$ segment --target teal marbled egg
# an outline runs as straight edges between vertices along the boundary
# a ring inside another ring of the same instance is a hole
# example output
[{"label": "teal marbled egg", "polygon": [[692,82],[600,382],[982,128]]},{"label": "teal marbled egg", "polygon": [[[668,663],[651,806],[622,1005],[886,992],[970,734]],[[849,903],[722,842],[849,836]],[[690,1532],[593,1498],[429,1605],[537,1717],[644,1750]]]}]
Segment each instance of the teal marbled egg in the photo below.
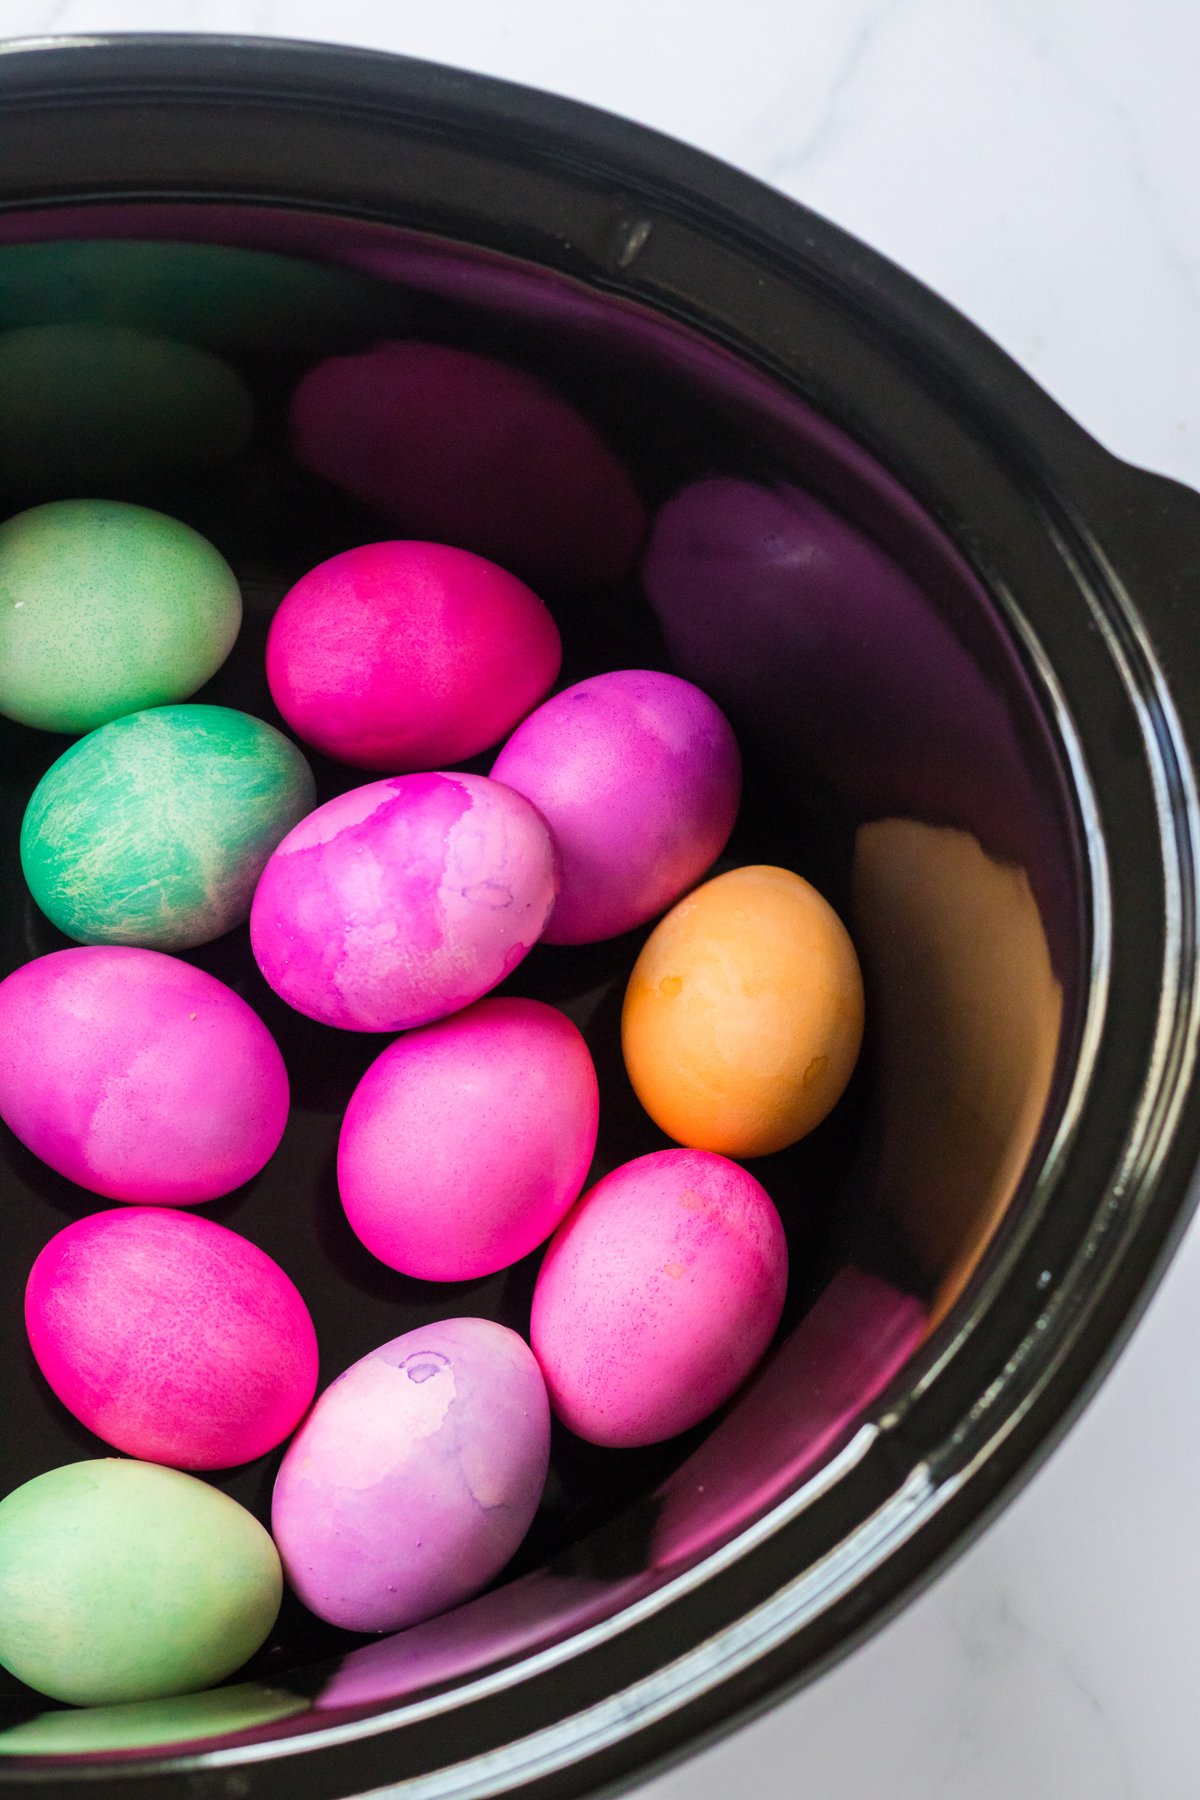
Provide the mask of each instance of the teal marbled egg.
[{"label": "teal marbled egg", "polygon": [[274,1544],[263,1526],[233,1499],[198,1479],[164,1466],[120,1459],[97,1459],[56,1468],[23,1484],[0,1502],[0,1663],[38,1692],[79,1705],[140,1701],[202,1689],[232,1673],[258,1649],[272,1629],[282,1597],[282,1572]]},{"label": "teal marbled egg", "polygon": [[80,740],[52,765],[34,791],[24,815],[20,843],[21,867],[37,905],[64,934],[84,944],[115,943],[178,951],[214,939],[246,920],[259,874],[276,845],[315,805],[315,785],[307,762],[290,740],[259,719],[231,709],[200,704],[148,709],[111,722]]}]

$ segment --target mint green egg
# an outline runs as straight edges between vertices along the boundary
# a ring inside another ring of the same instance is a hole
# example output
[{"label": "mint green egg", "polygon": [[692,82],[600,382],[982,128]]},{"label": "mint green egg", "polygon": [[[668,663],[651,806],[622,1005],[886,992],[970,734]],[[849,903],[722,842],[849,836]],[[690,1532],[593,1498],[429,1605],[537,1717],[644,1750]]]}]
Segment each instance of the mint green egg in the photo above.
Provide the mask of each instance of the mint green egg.
[{"label": "mint green egg", "polygon": [[210,678],[226,659],[241,627],[242,607],[238,581],[220,553],[193,528],[157,512],[115,501],[67,499],[30,509],[0,524],[0,712],[21,723],[53,731],[79,733],[143,708],[186,698]]},{"label": "mint green egg", "polygon": [[111,722],[72,745],[45,773],[28,803],[21,829],[20,856],[26,880],[38,906],[65,935],[85,944],[126,944],[172,951],[205,943],[245,921],[261,870],[278,843],[315,805],[314,779],[303,756],[285,735],[255,717],[227,708],[193,704],[149,709]]},{"label": "mint green egg", "polygon": [[102,1459],[63,1466],[30,1480],[0,1501],[0,1664],[42,1694],[79,1705],[142,1701],[206,1688],[233,1672],[259,1648],[273,1627],[283,1592],[279,1558],[269,1534],[249,1512],[215,1488],[171,1468],[129,1460]]}]

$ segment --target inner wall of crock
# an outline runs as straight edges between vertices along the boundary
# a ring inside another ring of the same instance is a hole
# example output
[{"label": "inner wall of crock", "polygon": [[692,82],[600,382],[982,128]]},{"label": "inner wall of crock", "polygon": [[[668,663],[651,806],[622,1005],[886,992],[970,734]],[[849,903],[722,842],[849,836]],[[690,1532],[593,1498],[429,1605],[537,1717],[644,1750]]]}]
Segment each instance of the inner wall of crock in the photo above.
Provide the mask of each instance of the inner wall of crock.
[{"label": "inner wall of crock", "polygon": [[[346,491],[300,467],[288,450],[288,406],[298,380],[318,362],[396,337],[460,346],[537,376],[600,436],[618,469],[568,518],[504,487],[506,419],[492,418],[493,450],[455,501],[459,539],[533,580],[565,638],[564,683],[609,666],[663,666],[698,682],[728,711],[746,758],[746,804],[721,866],[779,863],[810,878],[849,922],[866,972],[869,1034],[847,1097],[811,1139],[752,1165],[786,1220],[792,1271],[788,1306],[775,1350],[741,1396],[705,1427],[648,1451],[602,1452],[557,1431],[545,1504],[523,1552],[494,1590],[444,1618],[369,1645],[286,1604],[275,1636],[238,1683],[209,1696],[85,1714],[56,1712],[8,1680],[0,1752],[68,1755],[295,1730],[381,1707],[570,1636],[687,1569],[799,1485],[828,1456],[958,1299],[1012,1202],[1047,1116],[1079,989],[1082,954],[1075,829],[1053,731],[997,610],[958,553],[908,493],[833,424],[732,356],[650,313],[528,266],[388,229],[262,210],[152,206],[9,215],[0,238],[0,332],[66,327],[65,355],[130,327],[202,346],[236,366],[256,398],[254,440],[233,464],[175,483],[135,460],[88,489],[159,506],[210,536],[242,579],[248,618],[235,656],[198,697],[277,720],[261,657],[272,608],[306,568],[356,542],[432,532],[379,500],[377,447],[367,444]],[[242,930],[191,957],[245,994],[279,1037],[293,1082],[293,1116],[281,1153],[252,1186],[207,1209],[276,1256],[310,1302],[322,1347],[321,1385],[381,1341],[438,1317],[484,1313],[525,1332],[538,1257],[486,1281],[443,1287],[409,1281],[374,1262],[351,1235],[338,1205],[333,1161],[341,1109],[381,1042],[325,1029],[289,1012],[261,983]],[[33,1256],[88,1201],[4,1137],[0,1149],[10,1241],[0,1322],[8,1385],[3,1491],[54,1465],[105,1452],[47,1393],[23,1341],[21,1293]],[[622,1073],[618,1027],[623,986],[644,933],[581,949],[538,948],[506,986],[563,1007],[586,1033],[602,1081],[602,1128],[593,1175],[668,1142],[641,1112]],[[1,973],[64,942],[25,895],[15,851],[22,806],[64,741],[0,722]],[[62,492],[0,416],[0,501],[6,513]],[[277,1456],[214,1479],[265,1519]],[[361,773],[314,758],[321,798],[359,784]],[[445,429],[435,393],[414,442]],[[568,410],[560,454],[579,454]],[[631,529],[627,480],[645,514]]]}]

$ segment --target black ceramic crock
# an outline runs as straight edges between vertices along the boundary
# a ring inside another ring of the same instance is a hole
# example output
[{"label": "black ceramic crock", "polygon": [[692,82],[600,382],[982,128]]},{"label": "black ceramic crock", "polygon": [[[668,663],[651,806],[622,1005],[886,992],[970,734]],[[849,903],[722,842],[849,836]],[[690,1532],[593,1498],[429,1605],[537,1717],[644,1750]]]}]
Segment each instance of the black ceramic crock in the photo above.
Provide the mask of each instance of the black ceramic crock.
[{"label": "black ceramic crock", "polygon": [[[449,340],[528,368],[588,416],[631,470],[651,521],[641,564],[621,581],[550,583],[574,670],[655,659],[710,686],[743,734],[749,797],[733,860],[785,861],[823,883],[851,918],[867,968],[871,1031],[855,1088],[810,1148],[756,1166],[788,1216],[795,1275],[785,1332],[761,1375],[711,1426],[653,1454],[595,1456],[560,1438],[546,1517],[510,1578],[447,1619],[374,1644],[312,1633],[295,1612],[240,1685],[175,1709],[84,1722],[9,1688],[0,1740],[0,1790],[170,1800],[584,1794],[631,1779],[766,1705],[849,1650],[963,1546],[1053,1445],[1118,1351],[1187,1220],[1200,1125],[1195,1089],[1200,498],[1107,455],[984,336],[916,282],[800,206],[674,142],[579,106],[468,74],[339,49],[217,39],[129,38],[9,45],[0,56],[0,324],[70,316],[70,288],[2,257],[31,243],[231,244],[355,271],[354,314],[242,355],[270,404],[308,361],[388,334]],[[328,1184],[337,1110],[374,1048],[281,1018],[232,939],[196,958],[249,991],[282,1036],[298,1100],[285,1151],[258,1185],[215,1211],[276,1253],[314,1302],[327,1380],[357,1354],[421,1319],[482,1310],[522,1325],[533,1271],[431,1297],[355,1256]],[[263,463],[196,507],[246,582],[249,643],[287,580],[369,526],[287,466],[277,438]],[[36,1386],[19,1331],[19,1291],[35,1250],[82,1202],[4,1143],[6,1488],[54,1463],[103,1452]],[[535,952],[524,989],[565,1004],[586,1027],[611,1100],[606,1163],[662,1144],[621,1091],[613,1008],[637,941],[579,956]],[[0,742],[5,929],[0,972],[60,942],[25,902],[10,845],[29,786],[60,745],[11,728]],[[211,694],[266,711],[266,692],[247,662]],[[261,1511],[274,1464],[221,1479]],[[85,302],[110,317],[102,263]]]}]

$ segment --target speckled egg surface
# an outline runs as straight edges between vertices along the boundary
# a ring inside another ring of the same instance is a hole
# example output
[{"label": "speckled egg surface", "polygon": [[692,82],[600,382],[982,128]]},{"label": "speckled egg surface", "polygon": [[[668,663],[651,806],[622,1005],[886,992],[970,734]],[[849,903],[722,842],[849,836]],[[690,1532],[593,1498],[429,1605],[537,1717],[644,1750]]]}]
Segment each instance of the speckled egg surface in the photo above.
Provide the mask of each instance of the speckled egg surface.
[{"label": "speckled egg surface", "polygon": [[0,711],[21,723],[59,732],[81,733],[132,711],[187,698],[223,664],[238,634],[243,610],[237,579],[219,552],[190,526],[143,507],[102,500],[67,500],[36,507],[0,523]]},{"label": "speckled egg surface", "polygon": [[226,1194],[258,1174],[278,1145],[288,1117],[289,1091],[285,1063],[269,1031],[249,1005],[215,977],[172,957],[136,948],[100,946],[60,950],[27,963],[0,982],[0,1118],[37,1157],[84,1189],[123,1201],[188,1206]]},{"label": "speckled egg surface", "polygon": [[145,1460],[191,1469],[227,1468],[251,1460],[276,1446],[292,1431],[310,1404],[317,1382],[317,1341],[310,1315],[295,1285],[272,1259],[246,1238],[205,1217],[141,1206],[94,1214],[70,1224],[52,1238],[35,1261],[26,1287],[25,1316],[30,1345],[44,1377],[69,1411],[107,1444]]},{"label": "speckled egg surface", "polygon": [[542,933],[556,893],[556,861],[547,829],[527,800],[484,777],[455,772],[404,775],[352,790],[322,805],[286,837],[267,864],[254,897],[250,931],[255,955],[266,980],[292,1007],[325,1023],[353,1030],[393,1031],[437,1019],[481,997],[516,967]]},{"label": "speckled egg surface", "polygon": [[396,1630],[453,1606],[484,1586],[508,1563],[532,1522],[545,1482],[549,1450],[549,1411],[543,1379],[530,1349],[516,1333],[487,1319],[460,1318],[420,1327],[382,1346],[352,1366],[322,1395],[285,1454],[273,1492],[272,1527],[290,1586],[320,1618],[361,1631]]},{"label": "speckled egg surface", "polygon": [[582,681],[545,702],[512,735],[493,764],[492,777],[525,795],[547,820],[561,860],[560,894],[545,934],[547,942],[563,944],[590,942],[628,931],[660,912],[703,875],[725,846],[736,818],[741,788],[740,757],[732,730],[717,705],[692,684],[672,675],[650,670],[617,670]]},{"label": "speckled egg surface", "polygon": [[426,542],[400,541],[370,544],[345,551],[312,569],[285,596],[273,618],[267,648],[267,672],[273,698],[284,718],[300,737],[338,760],[361,767],[396,772],[435,768],[467,758],[497,742],[547,693],[559,672],[562,645],[552,617],[533,591],[493,563],[463,550]]},{"label": "speckled egg surface", "polygon": [[723,1157],[693,1150],[665,1150],[625,1163],[592,1187],[558,1230],[541,1265],[533,1301],[531,1339],[557,1416],[578,1435],[596,1444],[622,1448],[654,1443],[690,1428],[730,1397],[759,1361],[780,1322],[787,1281],[787,1249],[782,1223],[769,1195],[753,1175]]},{"label": "speckled egg surface", "polygon": [[315,804],[315,786],[307,762],[288,738],[263,721],[233,709],[195,704],[153,708],[115,720],[73,746],[48,769],[29,801],[21,827],[20,854],[24,876],[39,907],[63,933],[81,942],[129,944],[168,950],[204,944],[245,921],[260,872],[277,843]]},{"label": "speckled egg surface", "polygon": [[449,1018],[403,1035],[384,1051],[362,1078],[347,1108],[339,1143],[337,1180],[348,1220],[363,1244],[384,1263],[415,1277],[441,1281],[472,1279],[511,1265],[546,1240],[583,1187],[595,1146],[599,1105],[598,1085],[590,1054],[578,1029],[557,1009],[527,998],[487,998]]},{"label": "speckled egg surface", "polygon": [[227,1496],[194,1477],[156,1465],[118,1458],[73,1463],[41,1474],[0,1500],[0,1663],[39,1692],[80,1706],[135,1701],[197,1690],[224,1679],[258,1649],[274,1625],[282,1594],[280,1562],[270,1536],[251,1514]]}]

